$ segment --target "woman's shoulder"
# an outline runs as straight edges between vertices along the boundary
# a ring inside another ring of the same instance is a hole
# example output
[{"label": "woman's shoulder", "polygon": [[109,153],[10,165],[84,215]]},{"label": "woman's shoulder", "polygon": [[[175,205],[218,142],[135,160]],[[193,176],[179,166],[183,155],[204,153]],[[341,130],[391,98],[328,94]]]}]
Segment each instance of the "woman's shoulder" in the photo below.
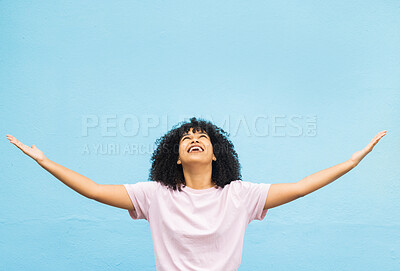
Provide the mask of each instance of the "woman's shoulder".
[{"label": "woman's shoulder", "polygon": [[247,181],[244,181],[240,179],[233,181],[230,184],[230,185],[235,192],[239,193],[248,191],[254,189],[258,189],[256,188],[264,184],[260,183]]},{"label": "woman's shoulder", "polygon": [[232,180],[229,184],[225,185],[224,189],[227,188],[230,190],[233,190],[235,192],[239,192],[241,188],[242,184],[243,181],[239,179],[233,181]]},{"label": "woman's shoulder", "polygon": [[139,182],[127,184],[127,185],[136,186],[141,186],[146,187],[144,186],[148,187],[157,186],[159,185],[159,182],[153,181],[139,181]]},{"label": "woman's shoulder", "polygon": [[160,185],[158,182],[154,181],[141,181],[134,183],[124,184],[128,191],[129,190],[136,192],[141,192],[149,194],[152,193],[157,190]]}]

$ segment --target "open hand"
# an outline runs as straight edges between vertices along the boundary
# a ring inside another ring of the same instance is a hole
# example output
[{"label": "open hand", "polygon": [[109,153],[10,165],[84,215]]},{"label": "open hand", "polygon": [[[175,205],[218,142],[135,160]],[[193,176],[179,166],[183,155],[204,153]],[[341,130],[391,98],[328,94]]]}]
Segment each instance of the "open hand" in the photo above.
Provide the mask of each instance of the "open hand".
[{"label": "open hand", "polygon": [[386,135],[386,130],[379,132],[371,141],[366,147],[359,151],[355,152],[352,156],[350,160],[354,162],[355,165],[357,165],[368,153],[372,151],[373,148],[381,138],[385,135]]},{"label": "open hand", "polygon": [[40,162],[44,160],[46,158],[45,157],[44,153],[40,150],[34,145],[33,145],[30,147],[22,143],[13,136],[11,135],[6,135],[7,137],[10,141],[12,143],[25,153],[27,155],[35,160],[35,161]]}]

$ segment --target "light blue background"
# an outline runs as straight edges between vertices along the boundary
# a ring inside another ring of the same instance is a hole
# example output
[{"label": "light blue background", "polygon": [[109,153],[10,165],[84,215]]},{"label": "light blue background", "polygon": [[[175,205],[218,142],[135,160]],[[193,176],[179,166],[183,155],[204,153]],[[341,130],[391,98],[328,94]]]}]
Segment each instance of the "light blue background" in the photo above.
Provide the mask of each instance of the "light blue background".
[{"label": "light blue background", "polygon": [[[357,167],[333,183],[303,198],[269,210],[265,220],[252,222],[247,228],[240,270],[400,270],[399,154],[400,84],[400,1],[9,1],[0,1],[0,111],[1,115],[0,270],[155,270],[154,250],[147,220],[133,221],[127,211],[87,199],[63,184],[10,143],[5,137],[8,133],[30,146],[34,143],[50,159],[103,184],[122,184],[147,181],[151,152],[127,154],[93,152],[94,145],[123,147],[132,144],[149,147],[172,126],[190,116],[206,117],[222,128],[227,118],[234,128],[227,128],[241,160],[243,180],[268,183],[296,182],[308,175],[349,159],[354,152],[363,148],[379,131],[388,130],[387,134]],[[100,121],[95,128],[85,129],[86,117]],[[314,115],[314,132],[308,135],[307,119]],[[146,128],[148,117],[159,122],[154,128]],[[125,136],[124,130],[139,128],[137,135]],[[126,127],[112,126],[127,119]],[[290,122],[295,116],[297,125]],[[89,146],[89,153],[82,151]]]}]

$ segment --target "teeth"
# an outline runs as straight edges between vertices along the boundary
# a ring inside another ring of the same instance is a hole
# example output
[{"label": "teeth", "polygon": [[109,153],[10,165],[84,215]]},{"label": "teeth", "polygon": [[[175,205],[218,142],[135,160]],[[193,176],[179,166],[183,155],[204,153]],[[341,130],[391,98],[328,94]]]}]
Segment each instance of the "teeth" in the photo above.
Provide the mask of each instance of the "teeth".
[{"label": "teeth", "polygon": [[203,151],[201,148],[196,146],[197,147],[193,147],[188,151],[191,152],[196,149],[200,151]]}]

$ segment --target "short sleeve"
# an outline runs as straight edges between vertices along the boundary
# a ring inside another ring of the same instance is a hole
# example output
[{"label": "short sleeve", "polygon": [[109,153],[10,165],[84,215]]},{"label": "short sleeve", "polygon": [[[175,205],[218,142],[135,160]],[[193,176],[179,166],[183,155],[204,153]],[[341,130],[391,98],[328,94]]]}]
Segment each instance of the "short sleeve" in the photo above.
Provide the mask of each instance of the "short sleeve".
[{"label": "short sleeve", "polygon": [[239,194],[242,200],[242,203],[245,207],[248,212],[248,223],[254,220],[263,220],[265,217],[268,209],[264,209],[264,208],[269,190],[271,184],[261,183],[255,183],[244,181],[239,181]]},{"label": "short sleeve", "polygon": [[132,209],[128,210],[130,215],[134,220],[139,219],[144,219],[148,220],[149,210],[152,197],[155,191],[156,187],[158,183],[154,181],[149,181],[145,182],[140,182],[133,184],[123,184],[126,189],[135,209],[135,210]]}]

